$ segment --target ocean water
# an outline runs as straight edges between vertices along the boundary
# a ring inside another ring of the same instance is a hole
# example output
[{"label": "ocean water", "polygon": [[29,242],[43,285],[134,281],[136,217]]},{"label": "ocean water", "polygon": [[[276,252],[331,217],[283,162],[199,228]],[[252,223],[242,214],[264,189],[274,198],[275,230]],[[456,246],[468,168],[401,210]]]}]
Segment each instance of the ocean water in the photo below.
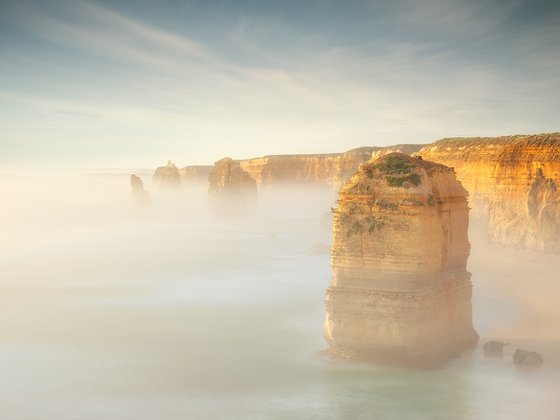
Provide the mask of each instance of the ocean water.
[{"label": "ocean water", "polygon": [[[262,191],[257,205],[244,220],[219,220],[209,211],[205,185],[191,185],[178,192],[157,191],[147,176],[143,178],[153,200],[150,209],[133,207],[127,175],[87,175],[81,174],[0,176],[0,311],[0,420],[147,419],[560,419],[560,257],[491,247],[485,245],[482,222],[475,220],[471,225],[474,324],[481,337],[479,345],[438,369],[416,369],[334,362],[319,354],[327,346],[322,337],[325,291],[330,279],[329,258],[317,244],[330,244],[331,232],[320,225],[336,198],[329,188],[285,187]],[[511,356],[517,346],[543,354],[546,363],[536,369],[520,369],[512,364]],[[510,342],[503,358],[485,358],[480,345],[490,338]]]}]

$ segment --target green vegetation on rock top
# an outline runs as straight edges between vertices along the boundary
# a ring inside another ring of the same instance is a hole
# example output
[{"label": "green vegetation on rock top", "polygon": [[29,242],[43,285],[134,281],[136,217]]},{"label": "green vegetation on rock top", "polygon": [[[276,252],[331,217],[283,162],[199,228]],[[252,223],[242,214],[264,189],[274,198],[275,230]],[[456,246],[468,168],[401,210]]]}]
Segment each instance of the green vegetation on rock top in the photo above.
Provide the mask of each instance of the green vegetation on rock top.
[{"label": "green vegetation on rock top", "polygon": [[412,171],[415,166],[415,164],[399,156],[389,156],[385,161],[378,163],[374,164],[372,168],[377,169],[386,174],[408,174]]}]

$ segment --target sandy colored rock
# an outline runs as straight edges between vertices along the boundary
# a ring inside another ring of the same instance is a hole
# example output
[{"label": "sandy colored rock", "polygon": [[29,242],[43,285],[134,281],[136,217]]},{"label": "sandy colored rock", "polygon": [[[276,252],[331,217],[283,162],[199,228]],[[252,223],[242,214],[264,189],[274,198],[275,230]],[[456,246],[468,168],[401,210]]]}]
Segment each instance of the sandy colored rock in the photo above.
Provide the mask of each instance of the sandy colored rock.
[{"label": "sandy colored rock", "polygon": [[160,188],[167,189],[172,189],[181,187],[181,177],[178,169],[172,161],[168,161],[167,166],[158,167],[155,172],[152,179]]},{"label": "sandy colored rock", "polygon": [[148,207],[151,203],[150,197],[148,192],[144,190],[143,182],[139,176],[132,174],[130,177],[130,182],[132,190],[132,194],[133,200],[135,205],[141,207]]},{"label": "sandy colored rock", "polygon": [[386,150],[401,150],[407,153],[412,153],[417,151],[423,146],[419,145],[398,145],[386,147],[361,147],[342,153],[322,154],[274,155],[257,158],[241,160],[239,162],[243,170],[247,172],[256,182],[260,186],[267,186],[283,184],[308,184],[331,185],[338,191],[352,176],[361,164],[371,159],[373,153]]},{"label": "sandy colored rock", "polygon": [[213,167],[214,166],[208,165],[191,165],[180,169],[179,174],[181,178],[183,184],[200,182],[207,183],[209,174]]},{"label": "sandy colored rock", "polygon": [[443,359],[471,344],[478,338],[472,326],[470,273],[465,270],[470,250],[467,234],[468,218],[467,192],[457,180],[451,168],[395,152],[362,165],[339,195],[338,207],[334,211],[334,240],[331,253],[332,280],[327,292],[324,334],[333,354],[359,359],[390,359],[403,361]]},{"label": "sandy colored rock", "polygon": [[427,159],[432,160],[455,168],[458,178],[469,192],[474,213],[488,217],[488,225],[487,234],[490,242],[500,245],[556,252],[560,252],[560,194],[558,190],[560,183],[560,133],[537,134],[490,138],[470,138],[444,139],[423,148],[417,153]]},{"label": "sandy colored rock", "polygon": [[216,214],[226,217],[235,217],[247,215],[250,207],[254,205],[257,197],[257,185],[253,178],[241,168],[240,163],[230,158],[225,158],[216,162],[209,174],[209,197],[210,203]]}]

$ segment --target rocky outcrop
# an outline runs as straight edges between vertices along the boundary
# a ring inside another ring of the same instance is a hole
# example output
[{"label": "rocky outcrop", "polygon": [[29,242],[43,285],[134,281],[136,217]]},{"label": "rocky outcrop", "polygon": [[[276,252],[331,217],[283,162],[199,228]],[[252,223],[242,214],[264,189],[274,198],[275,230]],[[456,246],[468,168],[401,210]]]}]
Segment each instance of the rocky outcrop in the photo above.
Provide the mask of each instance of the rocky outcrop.
[{"label": "rocky outcrop", "polygon": [[503,354],[503,347],[509,343],[498,342],[500,341],[493,341],[493,340],[485,343],[483,347],[484,352],[486,355],[495,356],[497,355],[502,356]]},{"label": "rocky outcrop", "polygon": [[187,166],[179,170],[179,174],[183,183],[183,184],[194,183],[200,182],[207,183],[209,174],[213,167],[209,165],[194,165],[190,166]]},{"label": "rocky outcrop", "polygon": [[144,190],[143,183],[140,177],[132,174],[130,178],[130,182],[132,190],[132,195],[134,204],[139,207],[148,207],[151,203],[150,197],[147,191]]},{"label": "rocky outcrop", "polygon": [[155,172],[152,179],[160,188],[169,189],[177,188],[181,187],[181,177],[178,169],[174,163],[169,160],[166,166],[158,167]]},{"label": "rocky outcrop", "polygon": [[435,161],[455,168],[458,178],[469,192],[474,213],[488,216],[488,227],[487,232],[490,242],[500,245],[560,252],[560,196],[558,189],[560,182],[560,133],[551,133],[538,135],[499,137],[495,138],[445,139],[424,147],[417,153],[427,159]]},{"label": "rocky outcrop", "polygon": [[543,358],[536,352],[532,352],[517,348],[513,356],[513,360],[515,364],[519,365],[523,365],[530,366],[539,365],[543,363]]},{"label": "rocky outcrop", "polygon": [[255,180],[246,172],[242,169],[239,162],[229,158],[225,158],[216,162],[209,174],[209,197],[210,203],[216,213],[221,216],[232,217],[230,216],[238,217],[247,215],[249,208],[255,203],[257,194],[257,188]]},{"label": "rocky outcrop", "polygon": [[334,240],[331,253],[332,280],[327,292],[324,334],[333,354],[359,359],[393,359],[408,361],[444,358],[475,341],[478,337],[472,326],[470,273],[465,270],[470,250],[467,234],[468,218],[467,192],[457,180],[451,168],[395,152],[362,165],[339,195],[338,207],[334,210]]}]

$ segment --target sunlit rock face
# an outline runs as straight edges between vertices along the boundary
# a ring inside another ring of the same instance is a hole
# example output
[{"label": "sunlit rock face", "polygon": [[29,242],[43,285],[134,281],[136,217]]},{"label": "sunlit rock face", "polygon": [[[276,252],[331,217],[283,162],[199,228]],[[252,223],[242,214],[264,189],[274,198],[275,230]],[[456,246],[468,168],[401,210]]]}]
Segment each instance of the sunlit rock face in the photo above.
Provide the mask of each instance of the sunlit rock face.
[{"label": "sunlit rock face", "polygon": [[371,159],[373,153],[394,148],[410,154],[417,151],[422,147],[418,145],[399,145],[386,148],[380,147],[360,147],[343,153],[296,155],[275,155],[243,160],[239,161],[241,168],[249,174],[259,186],[268,186],[282,184],[308,184],[331,185],[338,191],[352,176],[361,164]]},{"label": "sunlit rock face", "polygon": [[178,169],[174,163],[169,160],[166,166],[158,167],[155,172],[152,179],[160,188],[167,189],[172,189],[181,187],[181,177]]},{"label": "sunlit rock face", "polygon": [[451,139],[441,140],[420,150],[419,156],[454,167],[458,178],[469,192],[471,197],[471,204],[476,214],[488,215],[487,236],[491,242],[500,245],[556,252],[560,252],[560,197],[557,191],[560,184],[560,132],[527,136],[515,136],[491,138]]},{"label": "sunlit rock face", "polygon": [[213,167],[208,165],[193,165],[191,166],[187,166],[179,170],[179,174],[181,178],[182,184],[195,183],[201,183],[199,182],[207,183],[209,174]]},{"label": "sunlit rock face", "polygon": [[257,195],[257,186],[255,180],[246,172],[241,167],[238,161],[229,158],[225,158],[216,162],[208,177],[209,185],[209,197],[210,203],[215,213],[221,216],[228,217],[238,217],[247,215],[251,207],[255,204]]},{"label": "sunlit rock face", "polygon": [[465,269],[470,250],[467,234],[469,211],[466,191],[457,180],[451,168],[395,152],[365,163],[339,193],[338,207],[334,210],[334,240],[331,252],[332,279],[326,298],[327,311],[324,329],[324,334],[333,355],[361,359],[409,361],[441,360],[476,341],[477,335],[472,326],[470,273]]},{"label": "sunlit rock face", "polygon": [[150,197],[148,192],[144,190],[143,183],[140,177],[136,175],[132,174],[130,178],[130,182],[132,190],[132,195],[134,204],[139,207],[146,207],[150,206],[151,202]]}]

